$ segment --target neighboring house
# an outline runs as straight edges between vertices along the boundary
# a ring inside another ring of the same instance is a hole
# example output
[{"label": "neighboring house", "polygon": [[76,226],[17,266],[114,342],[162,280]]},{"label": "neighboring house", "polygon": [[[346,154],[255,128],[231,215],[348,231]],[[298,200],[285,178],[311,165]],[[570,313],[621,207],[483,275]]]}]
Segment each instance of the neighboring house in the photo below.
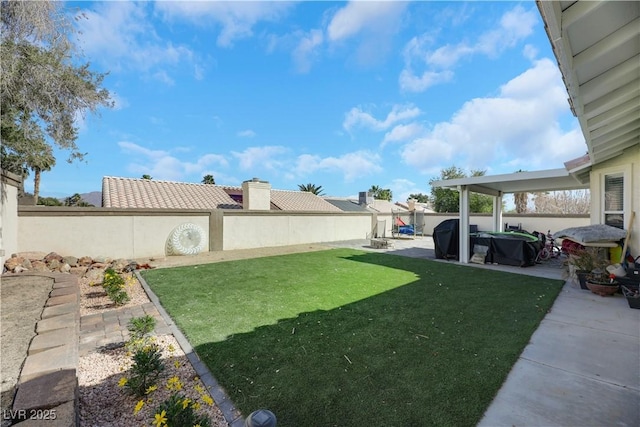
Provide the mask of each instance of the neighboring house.
[{"label": "neighboring house", "polygon": [[263,210],[330,212],[341,212],[341,210],[324,199],[309,192],[278,190],[273,190],[268,182],[256,180],[245,181],[241,187],[226,186],[168,181],[114,177],[103,177],[102,187],[103,207],[108,208],[156,208],[179,209],[240,209]]},{"label": "neighboring house", "polygon": [[436,182],[434,186],[458,189],[461,195],[460,236],[460,254],[468,250],[468,196],[470,191],[494,195],[494,228],[498,231],[502,227],[501,202],[503,193],[589,188],[591,192],[591,205],[590,212],[592,224],[606,224],[632,230],[629,242],[630,253],[640,256],[640,24],[640,2],[610,1],[544,1],[536,0],[568,92],[570,108],[579,121],[586,143],[587,155],[565,162],[565,169],[559,169],[503,175],[456,179]]},{"label": "neighboring house", "polygon": [[377,214],[390,214],[393,212],[408,212],[408,208],[398,204],[389,201],[376,199],[370,197],[366,199],[362,198],[358,199],[352,198],[328,197],[324,197],[325,200],[345,212],[369,212]]}]

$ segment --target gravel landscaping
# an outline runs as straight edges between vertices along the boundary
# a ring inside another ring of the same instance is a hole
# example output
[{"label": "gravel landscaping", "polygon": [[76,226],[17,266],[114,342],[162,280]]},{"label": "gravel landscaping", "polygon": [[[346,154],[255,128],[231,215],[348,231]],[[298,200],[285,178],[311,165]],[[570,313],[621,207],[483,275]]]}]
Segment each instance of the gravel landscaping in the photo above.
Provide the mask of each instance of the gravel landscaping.
[{"label": "gravel landscaping", "polygon": [[[118,385],[132,364],[132,358],[123,344],[114,344],[90,353],[79,358],[78,375],[80,403],[80,427],[104,426],[130,426],[151,425],[158,405],[169,397],[175,391],[175,379],[172,386],[172,378],[178,378],[180,386],[180,391],[190,404],[198,407],[197,413],[205,414],[211,421],[211,426],[228,426],[223,415],[205,388],[173,335],[159,335],[154,338],[162,349],[162,358],[165,368],[157,384],[157,389],[149,393],[142,399],[128,394],[126,388]],[[115,308],[99,284],[103,278],[94,274],[80,279],[81,300],[80,305],[81,316],[105,312]],[[134,274],[122,274],[126,284],[126,290],[131,299],[128,303],[117,308],[139,306],[150,301]]]}]

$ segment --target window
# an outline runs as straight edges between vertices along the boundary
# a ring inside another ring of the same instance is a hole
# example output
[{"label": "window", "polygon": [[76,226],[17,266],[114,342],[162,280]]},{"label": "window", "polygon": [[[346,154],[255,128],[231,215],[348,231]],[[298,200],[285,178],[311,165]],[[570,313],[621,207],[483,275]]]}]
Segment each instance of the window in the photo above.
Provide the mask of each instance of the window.
[{"label": "window", "polygon": [[604,223],[622,229],[624,228],[624,177],[622,173],[616,174],[604,175]]}]

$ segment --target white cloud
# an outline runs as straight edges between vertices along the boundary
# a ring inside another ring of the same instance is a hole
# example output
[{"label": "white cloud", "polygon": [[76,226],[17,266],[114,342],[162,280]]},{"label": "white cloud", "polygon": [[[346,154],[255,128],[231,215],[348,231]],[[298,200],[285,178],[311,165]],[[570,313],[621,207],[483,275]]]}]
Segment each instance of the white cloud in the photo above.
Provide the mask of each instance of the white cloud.
[{"label": "white cloud", "polygon": [[365,176],[381,172],[383,168],[380,166],[381,160],[379,155],[366,150],[356,151],[357,152],[348,153],[338,157],[322,157],[315,155],[304,154],[298,157],[295,168],[296,175],[303,177],[318,171],[327,172],[336,172],[342,174],[345,182],[351,182],[356,179]]},{"label": "white cloud", "polygon": [[416,76],[410,69],[404,69],[401,73],[399,79],[399,83],[401,91],[418,92],[422,92],[432,86],[450,81],[451,81],[454,75],[452,71],[447,70],[439,72],[435,71],[424,71],[421,76]]},{"label": "white cloud", "polygon": [[401,124],[396,126],[391,130],[385,134],[384,138],[381,144],[382,147],[389,143],[407,141],[415,138],[419,135],[424,133],[425,131],[424,127],[418,123],[411,123],[407,124]]},{"label": "white cloud", "polygon": [[286,15],[292,7],[292,2],[242,1],[161,1],[156,3],[156,8],[166,19],[185,19],[201,25],[205,25],[214,22],[222,27],[217,39],[217,45],[223,47],[231,47],[236,40],[247,38],[253,35],[253,27],[261,21],[277,21]]},{"label": "white cloud", "polygon": [[382,131],[387,129],[397,123],[415,118],[421,114],[420,109],[410,104],[404,105],[394,105],[392,109],[384,120],[379,120],[373,117],[370,113],[366,112],[360,107],[355,107],[345,114],[345,119],[343,122],[343,128],[349,132],[354,128],[359,126],[376,131]]},{"label": "white cloud", "polygon": [[384,186],[385,188],[389,188],[392,192],[393,196],[393,200],[398,201],[406,201],[411,194],[429,194],[429,191],[425,188],[420,188],[416,183],[412,181],[407,179],[400,178],[398,179],[394,179],[391,183]]},{"label": "white cloud", "polygon": [[355,46],[349,46],[347,51],[353,54],[353,58],[358,65],[367,67],[378,64],[393,52],[393,36],[399,32],[403,25],[403,17],[409,2],[389,1],[349,1],[347,5],[337,10],[326,28],[327,38],[332,47],[342,46],[353,39]]},{"label": "white cloud", "polygon": [[552,60],[544,59],[535,63],[533,67],[502,86],[497,97],[472,99],[464,104],[449,121],[436,124],[426,136],[414,140],[402,148],[402,157],[404,161],[425,173],[453,164],[468,169],[487,169],[488,163],[506,168],[532,170],[559,167],[569,158],[580,156],[586,149],[578,128],[566,132],[560,128],[559,117],[568,112],[565,89],[556,65]]},{"label": "white cloud", "polygon": [[[399,85],[403,91],[416,92],[421,92],[434,85],[450,81],[453,77],[452,69],[464,58],[478,54],[494,57],[503,51],[514,46],[519,42],[532,34],[538,21],[537,15],[533,9],[527,10],[518,5],[501,17],[498,27],[490,30],[478,36],[474,43],[463,41],[456,44],[449,44],[433,49],[429,48],[436,42],[433,34],[425,34],[415,37],[406,44],[403,52],[405,60],[405,67],[399,77]],[[416,72],[415,68],[427,68],[421,72]]]},{"label": "white cloud", "polygon": [[304,73],[309,72],[312,64],[318,55],[317,51],[323,42],[323,34],[321,30],[315,29],[301,36],[299,43],[292,53],[294,63],[298,72]]},{"label": "white cloud", "polygon": [[337,41],[349,38],[357,34],[366,29],[378,32],[386,32],[390,30],[395,30],[397,26],[397,21],[407,6],[407,2],[398,2],[350,1],[347,5],[336,12],[328,26],[327,30],[328,38],[332,41]]},{"label": "white cloud", "polygon": [[241,152],[232,151],[232,155],[239,160],[239,166],[241,170],[255,172],[262,170],[276,171],[282,168],[284,161],[278,157],[288,152],[287,148],[280,146],[263,146],[261,147],[250,147]]},{"label": "white cloud", "polygon": [[228,162],[224,156],[215,154],[206,154],[198,158],[195,162],[183,161],[172,155],[169,151],[148,149],[137,144],[126,141],[120,141],[118,145],[131,161],[128,166],[129,171],[136,174],[150,174],[154,179],[169,180],[183,180],[191,176],[198,176],[212,165],[228,166]]},{"label": "white cloud", "polygon": [[175,45],[171,42],[163,41],[156,32],[149,16],[149,3],[119,2],[96,3],[93,10],[81,10],[86,19],[76,19],[76,24],[80,34],[80,43],[85,53],[105,64],[113,72],[132,71],[130,70],[149,72],[155,78],[171,85],[173,81],[168,75],[166,70],[158,68],[169,66],[176,67],[184,63],[191,64],[196,62],[193,52],[187,47],[182,45]]},{"label": "white cloud", "polygon": [[248,138],[252,138],[256,136],[256,132],[252,131],[254,130],[246,129],[248,130],[243,130],[238,132],[237,135],[239,137]]}]

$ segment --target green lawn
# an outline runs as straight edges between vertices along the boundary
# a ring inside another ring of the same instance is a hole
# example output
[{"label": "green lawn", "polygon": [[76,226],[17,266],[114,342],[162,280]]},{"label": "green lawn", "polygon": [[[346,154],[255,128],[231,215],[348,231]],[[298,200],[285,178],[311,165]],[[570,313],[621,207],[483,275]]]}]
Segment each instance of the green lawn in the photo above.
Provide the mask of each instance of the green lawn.
[{"label": "green lawn", "polygon": [[334,426],[472,426],[478,422],[518,357],[559,292],[564,282],[418,259],[346,249],[323,251],[177,268],[145,271],[142,275],[218,381],[245,415],[259,408],[268,408],[276,414],[279,427]]}]

